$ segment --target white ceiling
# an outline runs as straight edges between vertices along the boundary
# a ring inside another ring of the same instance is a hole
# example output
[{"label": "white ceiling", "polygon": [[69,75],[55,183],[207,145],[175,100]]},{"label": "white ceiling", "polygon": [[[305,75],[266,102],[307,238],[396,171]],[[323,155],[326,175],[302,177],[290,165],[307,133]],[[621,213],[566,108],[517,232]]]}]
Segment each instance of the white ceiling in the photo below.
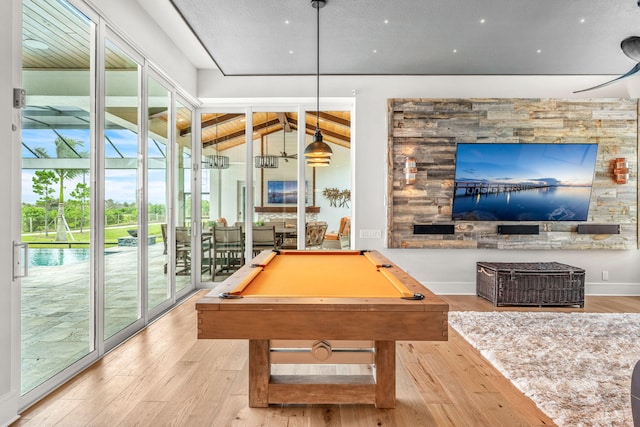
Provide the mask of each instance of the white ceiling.
[{"label": "white ceiling", "polygon": [[[326,6],[320,10],[320,73],[326,75],[621,75],[636,64],[620,51],[620,41],[631,35],[640,35],[640,8],[634,0],[328,0]],[[195,62],[198,67],[214,67],[214,60],[224,75],[303,75],[316,73],[316,11],[309,0],[167,0],[159,1],[139,0],[186,52],[189,45],[201,54]],[[185,35],[185,21],[197,37]],[[202,52],[211,56],[213,61],[202,61]],[[157,5],[164,2],[172,4],[174,8]],[[198,38],[204,47],[197,46]]]}]

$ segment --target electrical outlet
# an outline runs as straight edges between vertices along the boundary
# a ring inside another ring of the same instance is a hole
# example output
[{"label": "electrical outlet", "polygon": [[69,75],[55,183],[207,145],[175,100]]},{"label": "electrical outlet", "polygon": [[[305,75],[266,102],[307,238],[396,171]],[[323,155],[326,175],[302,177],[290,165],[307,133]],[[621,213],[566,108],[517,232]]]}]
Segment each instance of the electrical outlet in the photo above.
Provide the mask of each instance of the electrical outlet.
[{"label": "electrical outlet", "polygon": [[603,270],[602,273],[602,280],[604,281],[608,281],[609,279],[609,272],[607,270]]},{"label": "electrical outlet", "polygon": [[360,230],[360,238],[381,238],[381,230]]}]

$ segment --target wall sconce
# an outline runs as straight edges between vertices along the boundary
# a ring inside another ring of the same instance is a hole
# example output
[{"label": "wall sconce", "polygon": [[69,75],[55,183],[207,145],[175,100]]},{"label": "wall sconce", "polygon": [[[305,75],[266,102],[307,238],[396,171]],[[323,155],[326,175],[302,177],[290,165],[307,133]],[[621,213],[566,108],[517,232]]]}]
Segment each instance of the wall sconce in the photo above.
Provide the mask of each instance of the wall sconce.
[{"label": "wall sconce", "polygon": [[629,172],[628,163],[626,158],[616,158],[614,162],[613,176],[616,183],[619,184],[626,184],[628,180],[629,176]]},{"label": "wall sconce", "polygon": [[415,183],[417,170],[416,163],[416,159],[413,157],[407,157],[405,161],[405,166],[403,170],[406,185],[411,185]]}]

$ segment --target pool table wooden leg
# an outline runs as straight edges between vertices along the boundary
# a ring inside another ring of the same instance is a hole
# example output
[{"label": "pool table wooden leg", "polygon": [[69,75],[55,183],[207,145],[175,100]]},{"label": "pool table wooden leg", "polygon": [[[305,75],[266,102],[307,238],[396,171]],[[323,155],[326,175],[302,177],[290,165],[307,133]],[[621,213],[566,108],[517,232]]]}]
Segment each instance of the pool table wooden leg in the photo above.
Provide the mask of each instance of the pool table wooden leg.
[{"label": "pool table wooden leg", "polygon": [[375,348],[376,385],[375,390],[375,404],[376,408],[395,408],[395,372],[396,368],[395,364],[396,360],[395,341],[375,341]]},{"label": "pool table wooden leg", "polygon": [[269,340],[249,340],[249,407],[268,407],[269,403],[270,360],[270,349]]}]

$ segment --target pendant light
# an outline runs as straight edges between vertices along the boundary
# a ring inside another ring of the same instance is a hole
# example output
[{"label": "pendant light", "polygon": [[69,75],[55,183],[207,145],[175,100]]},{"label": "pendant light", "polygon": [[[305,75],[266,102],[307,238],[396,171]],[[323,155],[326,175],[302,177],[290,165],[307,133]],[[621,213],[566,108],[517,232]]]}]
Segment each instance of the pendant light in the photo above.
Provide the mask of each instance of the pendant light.
[{"label": "pendant light", "polygon": [[268,118],[268,112],[266,118],[266,129],[264,137],[265,137],[265,155],[255,156],[254,159],[254,164],[255,168],[259,168],[268,169],[278,168],[278,157],[273,155],[268,155],[268,137],[269,131]]},{"label": "pendant light", "polygon": [[209,155],[205,157],[205,161],[203,167],[206,169],[228,169],[230,164],[228,156],[219,155],[218,148],[218,123],[216,119],[215,146],[215,155]]},{"label": "pendant light", "polygon": [[329,145],[324,142],[319,125],[319,68],[320,56],[319,52],[320,32],[320,9],[326,5],[326,0],[312,0],[311,3],[313,7],[317,9],[317,44],[316,48],[317,58],[316,80],[317,92],[316,121],[316,128],[312,143],[307,146],[304,152],[306,160],[306,165],[314,167],[319,167],[328,166],[330,162],[330,158],[333,153]]}]

